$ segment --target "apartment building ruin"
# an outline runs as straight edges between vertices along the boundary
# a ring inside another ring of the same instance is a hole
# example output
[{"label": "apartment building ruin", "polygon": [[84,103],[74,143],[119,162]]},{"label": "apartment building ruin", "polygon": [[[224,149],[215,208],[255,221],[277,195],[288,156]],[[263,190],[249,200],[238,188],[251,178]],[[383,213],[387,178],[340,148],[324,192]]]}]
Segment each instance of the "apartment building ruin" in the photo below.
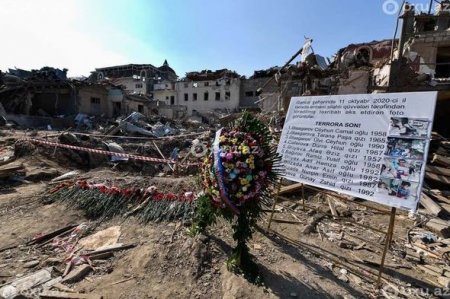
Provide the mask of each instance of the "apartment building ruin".
[{"label": "apartment building ruin", "polygon": [[131,94],[151,95],[154,89],[154,85],[165,80],[173,82],[177,80],[176,72],[171,68],[166,59],[161,67],[156,67],[151,64],[131,64],[98,68],[91,74],[91,79],[96,82],[100,82],[108,79],[113,84],[122,86],[126,93]]},{"label": "apartment building ruin", "polygon": [[186,106],[188,115],[203,115],[212,112],[228,113],[237,111],[239,107],[240,91],[241,78],[236,72],[225,69],[213,71],[207,70],[199,72],[191,72],[187,73],[185,78],[175,83],[175,100],[176,104]]}]

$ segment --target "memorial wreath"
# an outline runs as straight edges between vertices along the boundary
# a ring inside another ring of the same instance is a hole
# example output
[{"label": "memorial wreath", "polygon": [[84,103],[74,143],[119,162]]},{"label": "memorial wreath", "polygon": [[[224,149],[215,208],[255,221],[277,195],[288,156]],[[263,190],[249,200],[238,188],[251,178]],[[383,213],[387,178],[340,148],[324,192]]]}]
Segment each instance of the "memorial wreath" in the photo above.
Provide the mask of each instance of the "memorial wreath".
[{"label": "memorial wreath", "polygon": [[204,192],[197,199],[197,207],[193,223],[192,232],[195,234],[205,232],[206,227],[216,222],[217,216],[221,216],[232,223],[233,238],[236,242],[236,246],[227,262],[227,267],[230,271],[253,274],[256,268],[251,259],[247,242],[251,237],[257,221],[261,215],[262,207],[270,198],[270,187],[276,184],[280,170],[280,158],[272,141],[272,135],[267,126],[248,112],[245,113],[228,128],[223,128],[217,131],[211,148],[203,163],[201,175]]}]

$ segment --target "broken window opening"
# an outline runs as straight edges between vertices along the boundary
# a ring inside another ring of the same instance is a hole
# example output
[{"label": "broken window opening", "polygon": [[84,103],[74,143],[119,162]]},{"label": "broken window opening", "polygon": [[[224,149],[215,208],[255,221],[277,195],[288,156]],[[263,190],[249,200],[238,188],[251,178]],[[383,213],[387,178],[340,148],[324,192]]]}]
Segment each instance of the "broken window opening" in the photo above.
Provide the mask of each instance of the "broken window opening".
[{"label": "broken window opening", "polygon": [[436,64],[435,77],[438,78],[450,78],[450,47],[440,47],[437,49]]},{"label": "broken window opening", "polygon": [[254,92],[252,91],[246,91],[245,94],[246,97],[253,97],[254,96]]},{"label": "broken window opening", "polygon": [[185,93],[184,96],[184,101],[188,101],[189,97],[188,93]]},{"label": "broken window opening", "polygon": [[424,21],[423,27],[423,31],[426,32],[435,31],[436,21],[437,20],[431,19],[429,20],[425,22]]},{"label": "broken window opening", "polygon": [[365,47],[359,49],[356,56],[358,66],[359,65],[369,65],[371,57],[371,49]]},{"label": "broken window opening", "polygon": [[204,86],[207,87],[209,86],[209,82],[204,82]]},{"label": "broken window opening", "polygon": [[135,84],[135,88],[142,88],[143,86],[143,84],[137,83],[139,84]]},{"label": "broken window opening", "polygon": [[210,93],[206,92],[204,94],[204,101],[208,101],[209,99],[209,94]]},{"label": "broken window opening", "polygon": [[220,98],[220,92],[216,92],[215,95],[215,99],[216,101],[220,101],[221,96]]},{"label": "broken window opening", "polygon": [[115,116],[119,116],[121,113],[121,102],[113,102],[113,115]]},{"label": "broken window opening", "polygon": [[140,104],[138,106],[138,112],[140,113],[144,113],[144,106]]},{"label": "broken window opening", "polygon": [[193,101],[197,101],[197,93],[193,93]]},{"label": "broken window opening", "polygon": [[91,108],[91,114],[98,115],[100,115],[102,111],[100,103],[100,98],[96,97],[92,97],[90,98]]},{"label": "broken window opening", "polygon": [[175,104],[175,100],[174,96],[170,96],[170,104],[173,105]]},{"label": "broken window opening", "polygon": [[230,92],[228,91],[226,92],[225,93],[225,100],[230,100]]}]

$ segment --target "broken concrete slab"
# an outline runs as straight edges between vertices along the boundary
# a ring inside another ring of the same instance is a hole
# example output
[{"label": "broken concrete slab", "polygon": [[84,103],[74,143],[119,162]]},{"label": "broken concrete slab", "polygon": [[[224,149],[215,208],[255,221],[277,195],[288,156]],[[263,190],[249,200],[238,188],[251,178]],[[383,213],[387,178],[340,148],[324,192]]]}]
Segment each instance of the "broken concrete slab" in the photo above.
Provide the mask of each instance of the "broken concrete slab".
[{"label": "broken concrete slab", "polygon": [[94,234],[88,236],[80,240],[79,243],[85,250],[96,250],[103,247],[111,246],[116,244],[121,234],[120,226],[113,226],[98,232]]},{"label": "broken concrete slab", "polygon": [[73,178],[80,174],[81,173],[77,170],[75,170],[66,173],[51,180],[52,182],[56,182],[64,180]]}]

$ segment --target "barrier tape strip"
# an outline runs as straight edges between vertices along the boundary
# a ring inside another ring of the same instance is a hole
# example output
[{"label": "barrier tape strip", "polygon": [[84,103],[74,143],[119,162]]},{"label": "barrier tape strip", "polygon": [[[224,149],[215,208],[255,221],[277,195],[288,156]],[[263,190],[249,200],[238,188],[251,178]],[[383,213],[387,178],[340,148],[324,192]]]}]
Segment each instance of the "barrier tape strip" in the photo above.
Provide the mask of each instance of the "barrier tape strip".
[{"label": "barrier tape strip", "polygon": [[158,137],[146,137],[126,136],[109,135],[97,134],[91,134],[79,132],[68,132],[77,135],[81,135],[93,137],[105,137],[110,138],[127,139],[148,140],[153,140],[157,141],[158,140],[175,139],[189,137],[193,136],[204,135],[205,133],[206,132],[196,133],[192,133],[181,135],[166,136]]},{"label": "barrier tape strip", "polygon": [[[114,152],[103,150],[96,149],[64,144],[36,139],[21,139],[24,141],[28,141],[34,143],[40,144],[57,147],[69,149],[79,151],[89,152],[98,154],[115,156],[119,157],[151,162],[157,162],[164,163],[177,164],[178,162],[174,160],[161,159],[144,156],[140,156],[131,154]],[[190,166],[199,165],[199,163],[186,163],[182,166]]]}]

